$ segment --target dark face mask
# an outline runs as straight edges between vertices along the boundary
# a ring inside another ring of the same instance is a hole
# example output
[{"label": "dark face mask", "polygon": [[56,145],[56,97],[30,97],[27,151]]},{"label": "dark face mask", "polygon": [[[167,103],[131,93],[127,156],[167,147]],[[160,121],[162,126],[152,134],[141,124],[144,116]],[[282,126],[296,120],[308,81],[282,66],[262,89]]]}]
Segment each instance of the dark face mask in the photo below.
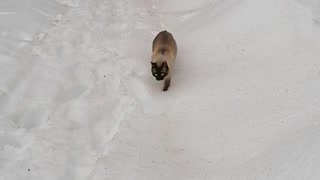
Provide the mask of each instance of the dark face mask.
[{"label": "dark face mask", "polygon": [[152,62],[151,61],[152,66],[151,70],[153,75],[156,79],[157,80],[159,81],[164,79],[166,75],[167,77],[169,70],[169,69],[166,61],[162,63],[161,66],[157,66],[157,64]]}]

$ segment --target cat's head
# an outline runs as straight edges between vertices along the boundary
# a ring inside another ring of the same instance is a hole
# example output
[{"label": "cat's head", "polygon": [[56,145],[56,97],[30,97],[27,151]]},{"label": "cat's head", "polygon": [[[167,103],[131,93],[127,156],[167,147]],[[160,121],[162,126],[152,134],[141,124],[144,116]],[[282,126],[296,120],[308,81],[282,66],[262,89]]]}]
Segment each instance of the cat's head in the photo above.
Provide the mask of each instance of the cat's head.
[{"label": "cat's head", "polygon": [[164,80],[164,79],[168,74],[169,73],[169,69],[168,65],[166,61],[161,62],[163,63],[159,63],[151,62],[152,67],[151,68],[152,75],[159,81]]}]

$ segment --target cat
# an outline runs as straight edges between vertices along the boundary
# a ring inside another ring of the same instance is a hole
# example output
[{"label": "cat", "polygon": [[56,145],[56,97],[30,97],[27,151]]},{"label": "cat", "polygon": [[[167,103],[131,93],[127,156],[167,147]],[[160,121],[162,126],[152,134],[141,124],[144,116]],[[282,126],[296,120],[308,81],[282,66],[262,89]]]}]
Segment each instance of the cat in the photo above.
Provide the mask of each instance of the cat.
[{"label": "cat", "polygon": [[172,35],[172,34],[165,30],[160,32],[159,32],[153,41],[152,49],[151,66],[151,70],[152,74],[156,79],[158,81],[164,80],[163,91],[167,91],[170,85],[173,66],[175,60],[177,55],[177,45],[175,40]]}]

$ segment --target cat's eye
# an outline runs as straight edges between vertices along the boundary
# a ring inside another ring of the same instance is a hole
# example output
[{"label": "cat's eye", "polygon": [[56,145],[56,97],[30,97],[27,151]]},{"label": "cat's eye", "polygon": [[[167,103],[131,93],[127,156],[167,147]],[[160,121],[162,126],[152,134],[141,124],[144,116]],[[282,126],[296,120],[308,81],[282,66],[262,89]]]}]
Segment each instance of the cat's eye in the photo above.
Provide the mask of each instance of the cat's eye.
[{"label": "cat's eye", "polygon": [[161,73],[161,76],[164,76],[165,73]]},{"label": "cat's eye", "polygon": [[158,75],[159,74],[155,74],[153,75],[157,77]]}]

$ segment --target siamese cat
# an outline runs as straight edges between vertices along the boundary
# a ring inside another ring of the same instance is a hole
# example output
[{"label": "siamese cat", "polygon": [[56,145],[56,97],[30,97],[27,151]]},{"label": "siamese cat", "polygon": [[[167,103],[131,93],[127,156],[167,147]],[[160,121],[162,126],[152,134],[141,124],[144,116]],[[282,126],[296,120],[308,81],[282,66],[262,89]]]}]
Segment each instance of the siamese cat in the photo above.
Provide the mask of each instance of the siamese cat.
[{"label": "siamese cat", "polygon": [[167,91],[170,85],[171,81],[171,77],[173,66],[177,53],[177,47],[176,42],[171,33],[170,33],[165,30],[160,32],[159,32],[153,41],[152,51],[151,64],[151,70],[152,74],[156,79],[158,81],[164,80],[163,91]]}]

